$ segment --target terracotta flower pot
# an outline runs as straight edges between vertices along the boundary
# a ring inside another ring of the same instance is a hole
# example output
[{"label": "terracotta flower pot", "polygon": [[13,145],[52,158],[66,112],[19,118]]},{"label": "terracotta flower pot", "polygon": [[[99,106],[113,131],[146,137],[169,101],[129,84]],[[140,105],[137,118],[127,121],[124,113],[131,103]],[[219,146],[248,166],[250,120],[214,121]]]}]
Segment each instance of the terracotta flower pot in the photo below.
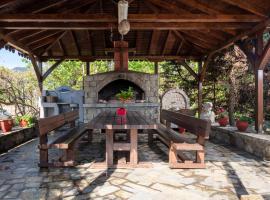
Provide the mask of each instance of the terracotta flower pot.
[{"label": "terracotta flower pot", "polygon": [[239,131],[244,132],[246,131],[249,125],[248,122],[244,121],[237,120],[239,121],[236,122],[236,127],[237,127]]},{"label": "terracotta flower pot", "polygon": [[220,126],[224,127],[228,125],[229,121],[227,117],[223,117],[223,118],[218,119],[218,122]]},{"label": "terracotta flower pot", "polygon": [[179,127],[179,133],[182,134],[185,132],[185,129],[181,127]]},{"label": "terracotta flower pot", "polygon": [[127,112],[127,109],[123,108],[117,108],[116,112],[118,116],[125,116]]},{"label": "terracotta flower pot", "polygon": [[25,120],[21,120],[19,123],[20,127],[27,127],[28,126],[28,122]]},{"label": "terracotta flower pot", "polygon": [[12,119],[5,119],[7,120],[1,120],[0,122],[2,131],[4,132],[2,133],[10,132],[12,129],[12,123],[13,125]]}]

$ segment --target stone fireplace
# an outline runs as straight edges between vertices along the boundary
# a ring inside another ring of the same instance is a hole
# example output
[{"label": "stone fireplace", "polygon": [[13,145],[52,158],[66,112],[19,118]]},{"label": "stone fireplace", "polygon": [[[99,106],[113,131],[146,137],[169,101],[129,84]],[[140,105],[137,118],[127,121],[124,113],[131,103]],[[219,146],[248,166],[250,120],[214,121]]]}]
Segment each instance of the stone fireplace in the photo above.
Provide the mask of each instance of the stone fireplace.
[{"label": "stone fireplace", "polygon": [[158,89],[159,88],[158,81],[158,74],[150,74],[138,72],[130,71],[128,69],[128,43],[123,41],[115,41],[114,44],[114,71],[110,72],[102,73],[86,76],[84,79],[84,90],[85,94],[84,105],[84,120],[86,123],[88,122],[101,112],[106,110],[115,111],[119,107],[123,106],[121,102],[117,100],[116,95],[118,93],[122,90],[125,90],[132,86],[135,94],[134,99],[130,103],[126,103],[125,106],[128,110],[138,111],[145,115],[153,120],[158,121],[160,109]]},{"label": "stone fireplace", "polygon": [[[136,99],[126,104],[127,109],[130,110],[140,111],[140,112],[154,120],[158,120],[159,116],[159,111],[158,84],[158,74],[150,74],[134,72],[130,71],[125,72],[121,72],[113,71],[115,72],[110,72],[86,76],[84,80],[85,103],[84,106],[84,118],[85,122],[88,122],[99,113],[102,111],[109,110],[115,111],[119,107],[123,106],[119,101],[115,99],[115,94],[121,89],[125,89],[127,85],[133,87],[136,94]],[[117,85],[121,83],[123,84],[121,86]]]}]

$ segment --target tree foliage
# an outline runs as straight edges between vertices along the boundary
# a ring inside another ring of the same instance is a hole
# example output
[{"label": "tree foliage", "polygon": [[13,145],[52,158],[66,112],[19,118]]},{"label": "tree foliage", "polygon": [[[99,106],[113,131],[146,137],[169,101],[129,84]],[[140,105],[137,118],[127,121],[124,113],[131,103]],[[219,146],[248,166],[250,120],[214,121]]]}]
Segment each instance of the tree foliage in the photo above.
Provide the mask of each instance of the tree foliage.
[{"label": "tree foliage", "polygon": [[28,70],[24,72],[16,72],[12,70],[2,67],[0,67],[0,106],[9,106],[13,105],[15,108],[15,113],[18,115],[24,115],[29,113],[35,116],[38,112],[37,100],[38,98],[38,88],[36,79],[33,70]]}]

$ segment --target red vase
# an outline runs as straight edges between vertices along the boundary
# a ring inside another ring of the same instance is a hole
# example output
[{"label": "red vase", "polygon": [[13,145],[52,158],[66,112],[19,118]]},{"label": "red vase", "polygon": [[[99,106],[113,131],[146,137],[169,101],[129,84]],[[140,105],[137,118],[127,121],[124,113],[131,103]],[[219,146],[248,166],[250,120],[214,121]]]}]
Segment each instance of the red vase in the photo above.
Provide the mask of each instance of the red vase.
[{"label": "red vase", "polygon": [[227,126],[229,122],[228,118],[225,117],[223,118],[218,119],[218,121],[219,125],[223,127]]},{"label": "red vase", "polygon": [[247,129],[249,125],[248,122],[244,121],[239,121],[239,119],[236,123],[236,126],[240,132],[245,132]]},{"label": "red vase", "polygon": [[10,132],[12,129],[12,120],[10,119],[6,119],[8,120],[1,120],[0,122],[2,131],[4,132],[2,133]]},{"label": "red vase", "polygon": [[117,108],[116,112],[118,116],[125,116],[127,112],[128,111],[124,108]]},{"label": "red vase", "polygon": [[21,128],[22,127],[27,127],[28,126],[28,122],[25,120],[21,120],[19,124]]},{"label": "red vase", "polygon": [[181,127],[179,127],[179,133],[182,134],[185,132],[185,129]]}]

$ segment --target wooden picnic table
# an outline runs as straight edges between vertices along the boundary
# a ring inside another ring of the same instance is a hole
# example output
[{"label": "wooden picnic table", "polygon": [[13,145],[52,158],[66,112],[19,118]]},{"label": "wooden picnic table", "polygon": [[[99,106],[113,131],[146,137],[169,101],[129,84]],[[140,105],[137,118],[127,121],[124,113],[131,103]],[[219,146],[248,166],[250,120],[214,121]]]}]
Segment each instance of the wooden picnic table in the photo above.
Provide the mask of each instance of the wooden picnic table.
[{"label": "wooden picnic table", "polygon": [[[147,117],[136,111],[128,111],[126,116],[117,116],[116,112],[110,111],[104,111],[99,114],[88,123],[88,129],[105,129],[106,137],[106,163],[105,163],[107,167],[114,167],[113,160],[113,151],[130,151],[130,162],[126,165],[129,167],[138,167],[138,152],[137,148],[138,144],[138,129],[157,129],[157,123],[147,118]],[[130,130],[130,143],[114,142],[114,130]]]}]

